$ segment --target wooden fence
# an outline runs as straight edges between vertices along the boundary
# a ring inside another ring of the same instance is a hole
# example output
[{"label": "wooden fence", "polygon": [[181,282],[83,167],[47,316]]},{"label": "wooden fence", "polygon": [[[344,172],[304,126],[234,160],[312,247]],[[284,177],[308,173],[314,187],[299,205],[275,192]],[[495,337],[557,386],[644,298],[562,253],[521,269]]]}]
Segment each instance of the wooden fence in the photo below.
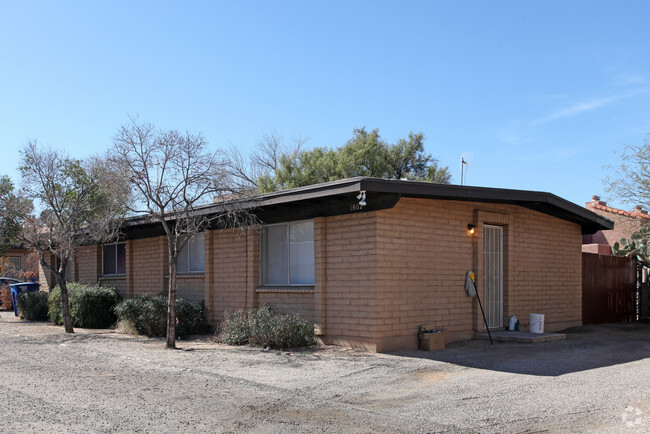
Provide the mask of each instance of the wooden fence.
[{"label": "wooden fence", "polygon": [[583,324],[597,324],[615,322],[630,322],[635,320],[637,316],[637,295],[638,297],[636,263],[632,258],[624,257],[582,253],[582,268]]}]

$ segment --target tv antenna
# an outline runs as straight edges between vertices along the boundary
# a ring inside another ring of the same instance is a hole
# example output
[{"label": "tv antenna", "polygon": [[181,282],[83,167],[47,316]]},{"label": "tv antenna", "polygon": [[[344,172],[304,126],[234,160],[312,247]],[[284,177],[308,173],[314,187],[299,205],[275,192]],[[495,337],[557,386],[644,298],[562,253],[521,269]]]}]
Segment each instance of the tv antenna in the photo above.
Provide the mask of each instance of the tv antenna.
[{"label": "tv antenna", "polygon": [[463,152],[465,153],[461,154],[461,159],[460,163],[461,167],[461,174],[460,185],[464,185],[466,181],[467,173],[469,169],[468,165],[471,165],[471,162],[473,158],[473,152]]}]

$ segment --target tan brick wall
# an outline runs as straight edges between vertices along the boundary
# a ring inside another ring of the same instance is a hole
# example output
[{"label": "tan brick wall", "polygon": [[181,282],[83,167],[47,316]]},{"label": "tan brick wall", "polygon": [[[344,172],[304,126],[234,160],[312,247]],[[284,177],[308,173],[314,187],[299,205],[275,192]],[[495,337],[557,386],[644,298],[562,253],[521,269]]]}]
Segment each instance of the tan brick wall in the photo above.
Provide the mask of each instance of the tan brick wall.
[{"label": "tan brick wall", "polygon": [[168,250],[165,236],[156,237],[132,240],[130,246],[127,246],[127,274],[131,285],[126,295],[130,297],[144,294],[155,295],[166,293],[166,281],[165,277],[168,273],[167,266],[168,268]]},{"label": "tan brick wall", "polygon": [[116,290],[122,297],[128,297],[127,286],[127,281],[126,277],[115,277],[113,278],[101,278],[98,283],[101,287],[108,288],[112,288]]},{"label": "tan brick wall", "polygon": [[237,230],[210,231],[206,239],[206,249],[211,250],[206,252],[206,268],[210,267],[213,271],[206,280],[205,297],[211,321],[214,325],[223,320],[224,312],[233,312],[246,309],[254,306],[255,290],[259,281],[259,254],[259,236],[256,231],[244,232]]},{"label": "tan brick wall", "polygon": [[203,272],[198,274],[177,274],[177,298],[184,298],[194,303],[204,301],[204,276]]},{"label": "tan brick wall", "polygon": [[317,281],[315,291],[316,308],[314,312],[319,312],[318,329],[326,342],[341,345],[375,350],[377,311],[376,293],[377,279],[377,212],[369,212],[315,220],[315,256]]},{"label": "tan brick wall", "polygon": [[314,323],[314,295],[313,291],[295,292],[297,291],[285,292],[281,290],[277,292],[259,292],[257,301],[259,306],[266,304],[271,305],[275,312],[283,314],[298,314],[301,318]]},{"label": "tan brick wall", "polygon": [[94,245],[90,246],[83,246],[77,249],[75,253],[75,263],[76,267],[75,278],[78,282],[88,284],[96,284],[101,276],[101,258],[102,247],[98,245]]},{"label": "tan brick wall", "polygon": [[[398,348],[417,348],[417,327],[425,322],[446,329],[447,341],[468,338],[482,329],[482,322],[476,301],[465,294],[465,272],[473,269],[478,275],[478,290],[482,290],[482,256],[484,223],[504,226],[504,324],[509,315],[516,315],[526,329],[530,312],[546,314],[546,330],[555,330],[581,323],[581,236],[579,226],[547,215],[512,205],[494,205],[464,202],[403,198],[393,209],[314,219],[315,285],[313,292],[271,292],[260,288],[260,240],[258,231],[220,230],[207,232],[205,238],[205,274],[201,276],[178,276],[179,295],[196,301],[205,300],[213,326],[223,319],[224,313],[255,307],[267,303],[283,314],[298,312],[315,322],[317,330],[326,342],[380,351]],[[127,277],[124,281],[129,296],[145,293],[156,294],[166,290],[167,252],[165,236],[130,241],[127,247]],[[92,264],[99,260],[89,251],[78,257],[79,278],[92,278]],[[477,234],[468,236],[467,223],[477,224]]]},{"label": "tan brick wall", "polygon": [[[48,292],[52,290],[57,285],[55,275],[49,268],[42,266],[39,261],[39,290]],[[55,258],[53,254],[49,253],[45,253],[45,259],[46,263],[51,264],[55,264]]]},{"label": "tan brick wall", "polygon": [[[477,274],[479,291],[482,291],[482,249],[483,223],[504,224],[504,319],[511,315],[517,315],[523,326],[528,326],[528,313],[544,313],[547,331],[581,324],[581,236],[579,226],[541,213],[510,205],[487,205],[472,203],[404,198],[392,209],[378,212],[377,227],[377,346],[379,351],[397,348],[415,348],[418,325],[425,323],[435,323],[437,327],[445,328],[448,341],[471,337],[474,332],[483,328],[475,300],[467,296],[464,287],[466,272],[473,269]],[[468,236],[467,223],[473,223],[478,226],[476,235]]]}]

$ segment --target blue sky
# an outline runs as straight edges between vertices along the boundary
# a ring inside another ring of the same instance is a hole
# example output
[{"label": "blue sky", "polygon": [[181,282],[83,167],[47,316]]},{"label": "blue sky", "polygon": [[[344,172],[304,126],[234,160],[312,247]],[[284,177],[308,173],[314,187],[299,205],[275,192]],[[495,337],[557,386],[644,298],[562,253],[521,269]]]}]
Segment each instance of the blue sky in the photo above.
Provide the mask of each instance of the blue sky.
[{"label": "blue sky", "polygon": [[133,114],[160,127],[202,132],[213,147],[235,145],[247,151],[265,134],[308,138],[307,146],[341,146],[356,127],[379,128],[382,137],[391,142],[413,130],[426,134],[426,150],[452,171],[454,183],[460,182],[459,163],[462,152],[473,153],[466,184],[483,186],[548,191],[582,205],[595,193],[606,197],[602,181],[608,173],[604,166],[618,163],[614,152],[629,144],[641,143],[650,129],[650,40],[648,30],[649,2],[549,1],[384,2],[380,1],[189,1],[181,2],[149,1],[0,1],[0,136],[5,172],[18,182],[19,149],[32,138],[80,158],[109,149],[115,130]]}]

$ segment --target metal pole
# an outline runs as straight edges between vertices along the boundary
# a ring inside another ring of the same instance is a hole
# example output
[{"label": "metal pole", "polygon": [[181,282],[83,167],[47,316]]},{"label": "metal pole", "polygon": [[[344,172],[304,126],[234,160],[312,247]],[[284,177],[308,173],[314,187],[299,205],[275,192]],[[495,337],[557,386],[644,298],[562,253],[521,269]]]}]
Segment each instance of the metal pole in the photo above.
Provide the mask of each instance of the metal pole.
[{"label": "metal pole", "polygon": [[479,295],[478,286],[476,289],[476,295],[482,314],[486,328],[490,341],[490,342],[493,346],[493,341],[491,335],[487,321],[480,299]]}]

